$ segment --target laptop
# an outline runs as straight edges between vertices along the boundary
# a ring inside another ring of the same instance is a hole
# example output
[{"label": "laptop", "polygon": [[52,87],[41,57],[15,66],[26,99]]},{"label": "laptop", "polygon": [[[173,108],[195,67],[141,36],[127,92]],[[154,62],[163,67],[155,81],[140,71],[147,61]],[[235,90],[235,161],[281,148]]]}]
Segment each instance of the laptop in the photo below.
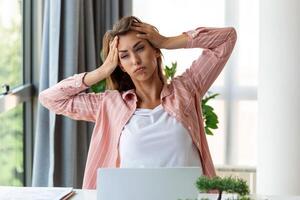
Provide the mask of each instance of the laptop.
[{"label": "laptop", "polygon": [[178,168],[99,168],[97,172],[97,200],[174,200],[197,199],[198,193],[196,186],[196,180],[202,173],[201,168],[197,167],[182,167]]}]

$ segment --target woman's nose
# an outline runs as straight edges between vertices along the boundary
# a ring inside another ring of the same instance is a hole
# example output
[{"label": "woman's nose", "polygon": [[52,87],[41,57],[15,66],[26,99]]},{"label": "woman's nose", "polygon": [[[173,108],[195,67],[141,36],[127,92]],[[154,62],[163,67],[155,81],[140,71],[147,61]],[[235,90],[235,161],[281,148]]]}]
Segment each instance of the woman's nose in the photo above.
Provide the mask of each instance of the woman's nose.
[{"label": "woman's nose", "polygon": [[135,65],[139,65],[141,62],[141,60],[138,54],[134,53],[132,56],[132,63]]}]

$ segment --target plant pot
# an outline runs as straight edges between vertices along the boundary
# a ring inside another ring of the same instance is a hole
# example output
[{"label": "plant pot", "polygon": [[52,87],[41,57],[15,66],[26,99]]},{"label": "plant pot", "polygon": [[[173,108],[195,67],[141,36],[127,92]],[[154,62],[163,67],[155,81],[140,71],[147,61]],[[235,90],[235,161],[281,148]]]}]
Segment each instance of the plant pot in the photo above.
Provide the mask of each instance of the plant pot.
[{"label": "plant pot", "polygon": [[[204,193],[199,193],[198,195],[198,199],[196,200],[217,200],[219,195],[218,194]],[[238,195],[236,194],[222,194],[222,200],[236,200],[238,199]]]}]

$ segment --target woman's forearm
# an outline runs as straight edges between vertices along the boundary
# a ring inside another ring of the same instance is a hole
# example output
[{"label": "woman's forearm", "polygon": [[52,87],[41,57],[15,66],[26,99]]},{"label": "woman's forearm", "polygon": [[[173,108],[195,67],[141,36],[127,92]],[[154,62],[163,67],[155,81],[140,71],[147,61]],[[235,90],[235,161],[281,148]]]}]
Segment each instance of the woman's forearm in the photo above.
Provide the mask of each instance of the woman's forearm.
[{"label": "woman's forearm", "polygon": [[187,44],[188,38],[187,34],[182,34],[177,36],[171,37],[166,37],[165,42],[163,42],[162,47],[162,48],[167,49],[174,49],[185,48]]},{"label": "woman's forearm", "polygon": [[186,32],[189,38],[187,44],[186,48],[196,48],[209,49],[218,57],[228,57],[231,52],[233,48],[236,41],[237,35],[235,29],[232,27],[217,28],[203,27],[199,27],[199,28]]},{"label": "woman's forearm", "polygon": [[102,66],[90,72],[87,72],[87,73],[84,78],[83,81],[83,83],[89,87],[108,77],[108,74],[106,70],[104,69],[106,68]]},{"label": "woman's forearm", "polygon": [[192,91],[197,91],[202,98],[221,72],[230,56],[232,52],[236,42],[237,38],[237,34],[234,28],[230,27],[222,28],[210,28],[202,27],[186,32],[188,36],[188,40],[185,48],[201,48],[204,50],[201,54],[192,64],[188,70],[182,75],[183,79],[190,80],[190,86],[186,86]]}]

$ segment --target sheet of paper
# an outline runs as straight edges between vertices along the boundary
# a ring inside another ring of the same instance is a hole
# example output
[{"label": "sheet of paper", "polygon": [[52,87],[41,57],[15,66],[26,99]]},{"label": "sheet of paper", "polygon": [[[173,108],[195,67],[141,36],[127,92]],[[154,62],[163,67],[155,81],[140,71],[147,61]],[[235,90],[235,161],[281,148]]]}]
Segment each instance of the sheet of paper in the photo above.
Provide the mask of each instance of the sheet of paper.
[{"label": "sheet of paper", "polygon": [[67,195],[72,192],[73,188],[50,187],[12,187],[0,186],[0,199],[3,200],[22,200],[26,199],[35,200],[60,200]]}]

